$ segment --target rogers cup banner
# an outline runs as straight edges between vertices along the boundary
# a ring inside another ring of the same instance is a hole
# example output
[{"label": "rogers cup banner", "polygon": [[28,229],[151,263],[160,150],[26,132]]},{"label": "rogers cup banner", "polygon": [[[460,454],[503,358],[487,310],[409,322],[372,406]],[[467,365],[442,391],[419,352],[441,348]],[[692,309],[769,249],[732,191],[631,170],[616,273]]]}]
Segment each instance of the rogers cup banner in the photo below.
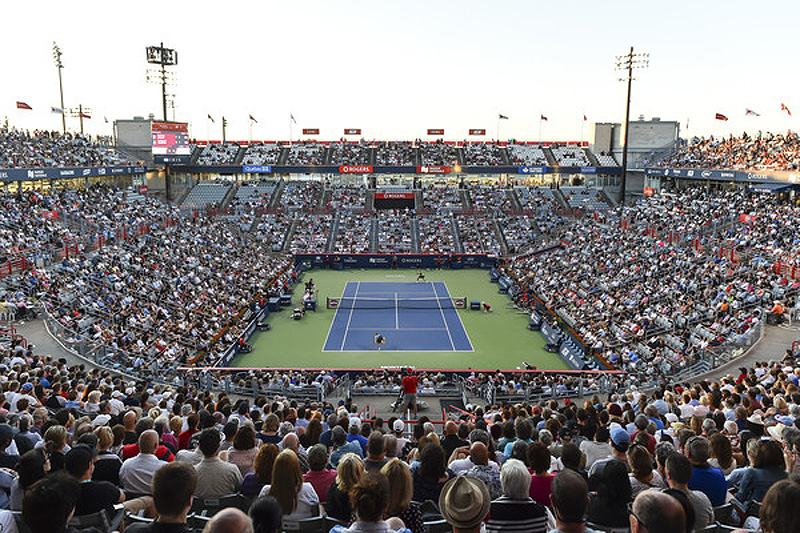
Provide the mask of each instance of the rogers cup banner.
[{"label": "rogers cup banner", "polygon": [[319,129],[317,128],[304,128],[302,131],[304,135],[318,135],[319,133]]},{"label": "rogers cup banner", "polygon": [[469,135],[474,136],[482,136],[486,134],[486,130],[484,129],[470,129],[469,131]]},{"label": "rogers cup banner", "polygon": [[417,166],[417,173],[422,174],[450,174],[450,166]]},{"label": "rogers cup banner", "polygon": [[414,192],[376,192],[374,197],[377,199],[414,199]]},{"label": "rogers cup banner", "polygon": [[361,135],[361,131],[363,131],[359,128],[347,128],[345,129],[344,130],[344,135]]},{"label": "rogers cup banner", "polygon": [[352,165],[348,166],[339,166],[339,173],[344,174],[358,174],[373,173],[373,166],[363,165]]},{"label": "rogers cup banner", "polygon": [[436,135],[444,135],[444,129],[428,129],[427,132],[427,134],[431,136]]}]

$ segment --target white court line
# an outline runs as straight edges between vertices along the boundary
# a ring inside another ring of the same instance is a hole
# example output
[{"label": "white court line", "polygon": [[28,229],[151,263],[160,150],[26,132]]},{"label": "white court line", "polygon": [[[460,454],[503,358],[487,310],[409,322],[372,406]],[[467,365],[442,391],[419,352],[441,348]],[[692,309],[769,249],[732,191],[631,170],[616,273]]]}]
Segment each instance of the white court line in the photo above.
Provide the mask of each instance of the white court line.
[{"label": "white court line", "polygon": [[395,329],[399,331],[399,312],[398,297],[397,292],[394,292],[394,296],[395,316]]},{"label": "white court line", "polygon": [[436,297],[437,305],[439,308],[442,319],[450,341],[452,351],[456,351],[455,347],[450,330],[445,317],[443,309],[439,300],[438,293],[436,289],[436,284],[432,285],[434,293]]},{"label": "white court line", "polygon": [[[469,350],[459,350],[462,351],[474,351],[474,345],[469,337],[469,333],[464,325],[460,315],[457,309],[453,309],[461,327],[461,329],[466,337],[469,344],[470,348]],[[446,293],[446,297],[452,300],[451,294],[450,293],[445,282],[434,282],[437,283],[441,283],[445,289]],[[465,303],[468,305],[468,298]]]},{"label": "white court line", "polygon": [[[350,310],[342,342],[341,347],[339,351],[344,351],[344,347],[346,340],[347,335],[349,331],[350,322],[352,318],[353,311],[354,305],[353,305]],[[356,290],[354,298],[354,303],[357,297],[361,282],[357,282]]]}]

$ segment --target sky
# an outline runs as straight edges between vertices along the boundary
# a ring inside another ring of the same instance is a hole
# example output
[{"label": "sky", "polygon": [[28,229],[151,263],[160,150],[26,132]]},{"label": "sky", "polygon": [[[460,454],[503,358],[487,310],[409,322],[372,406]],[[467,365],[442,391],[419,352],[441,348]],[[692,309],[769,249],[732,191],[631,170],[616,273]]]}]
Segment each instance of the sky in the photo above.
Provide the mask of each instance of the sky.
[{"label": "sky", "polygon": [[[136,2],[32,0],[0,3],[0,120],[22,129],[61,129],[61,117],[50,110],[59,106],[58,73],[51,54],[54,40],[62,50],[65,108],[76,108],[80,104],[93,110],[83,126],[89,134],[111,135],[113,120],[153,114],[162,119],[161,86],[148,83],[145,47],[162,43],[178,51],[179,64],[174,68],[175,120],[189,123],[194,139],[221,139],[221,116],[228,118],[227,140],[297,140],[302,128],[319,128],[321,140],[340,139],[344,128],[361,128],[364,139],[425,139],[427,128],[443,128],[447,140],[465,140],[469,128],[487,129],[486,140],[500,139],[588,140],[591,122],[622,122],[625,110],[625,84],[615,66],[615,58],[633,49],[649,53],[649,67],[635,73],[630,116],[680,121],[682,137],[796,130],[800,112],[800,69],[796,68],[800,34],[796,31],[800,2],[698,1],[649,2],[645,1],[451,1],[421,0],[167,1],[140,0]],[[78,118],[67,118],[68,130],[78,131]],[[17,110],[16,101],[28,103],[34,110]],[[715,120],[716,112],[729,117],[727,122]],[[781,102],[794,112],[794,118],[781,109]],[[744,116],[749,107],[761,116]],[[499,124],[498,113],[510,117]]]}]

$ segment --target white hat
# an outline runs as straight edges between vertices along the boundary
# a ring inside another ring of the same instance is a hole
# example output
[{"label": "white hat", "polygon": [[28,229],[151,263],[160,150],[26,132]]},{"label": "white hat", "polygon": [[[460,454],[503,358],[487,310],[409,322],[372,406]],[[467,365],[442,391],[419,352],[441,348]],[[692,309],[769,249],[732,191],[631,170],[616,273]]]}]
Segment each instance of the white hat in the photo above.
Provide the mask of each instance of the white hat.
[{"label": "white hat", "polygon": [[396,419],[393,423],[393,428],[394,432],[398,433],[403,431],[405,426],[403,421],[399,419]]},{"label": "white hat", "polygon": [[679,418],[678,417],[675,413],[670,412],[665,414],[665,418],[668,423],[670,424],[674,423],[679,422]]}]

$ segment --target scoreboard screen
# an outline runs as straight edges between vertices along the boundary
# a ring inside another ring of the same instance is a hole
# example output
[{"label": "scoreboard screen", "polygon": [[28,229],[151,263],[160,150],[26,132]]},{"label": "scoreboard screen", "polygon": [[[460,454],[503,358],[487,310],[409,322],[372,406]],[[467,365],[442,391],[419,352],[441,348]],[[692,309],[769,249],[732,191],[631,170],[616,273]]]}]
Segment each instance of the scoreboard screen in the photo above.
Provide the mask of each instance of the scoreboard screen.
[{"label": "scoreboard screen", "polygon": [[152,151],[153,155],[191,155],[191,149],[188,132],[188,125],[183,123],[153,122],[151,127],[152,139]]}]

